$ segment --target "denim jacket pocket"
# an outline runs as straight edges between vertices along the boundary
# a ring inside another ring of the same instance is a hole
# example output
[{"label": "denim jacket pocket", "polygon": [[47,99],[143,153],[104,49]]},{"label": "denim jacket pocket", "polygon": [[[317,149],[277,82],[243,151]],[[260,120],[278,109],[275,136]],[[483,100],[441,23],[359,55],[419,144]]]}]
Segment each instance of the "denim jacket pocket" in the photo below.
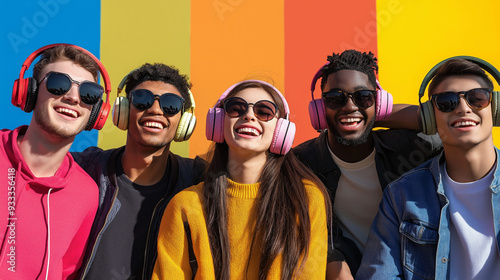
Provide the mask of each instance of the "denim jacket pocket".
[{"label": "denim jacket pocket", "polygon": [[399,230],[402,236],[401,244],[402,248],[403,264],[409,274],[422,279],[435,279],[435,269],[437,245],[439,237],[437,229],[429,227],[428,225],[422,224],[416,224],[411,221],[403,221],[400,226]]}]

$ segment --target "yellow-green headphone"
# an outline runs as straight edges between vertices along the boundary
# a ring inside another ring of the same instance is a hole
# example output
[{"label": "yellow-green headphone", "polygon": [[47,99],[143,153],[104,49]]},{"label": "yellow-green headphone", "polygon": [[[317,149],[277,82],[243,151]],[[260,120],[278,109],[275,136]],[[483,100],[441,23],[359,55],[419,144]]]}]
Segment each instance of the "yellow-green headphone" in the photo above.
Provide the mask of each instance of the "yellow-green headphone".
[{"label": "yellow-green headphone", "polygon": [[[470,56],[455,56],[442,61],[433,67],[424,78],[419,90],[419,99],[422,127],[423,133],[430,135],[437,133],[437,128],[433,105],[430,100],[422,103],[420,99],[424,96],[427,86],[435,75],[437,69],[446,62],[452,59],[464,59],[476,64],[490,74],[497,82],[500,86],[500,72],[491,64],[481,59]],[[497,111],[500,106],[500,100],[499,96],[500,92],[494,90],[492,94],[491,107],[494,126],[500,126],[500,115]]]},{"label": "yellow-green headphone", "polygon": [[[120,94],[124,87],[130,74],[137,69],[135,69],[125,76],[120,83],[118,87],[117,93],[117,97],[115,101],[112,114],[113,116],[113,121],[114,125],[123,130],[127,130],[128,126],[130,105],[128,98],[120,95]],[[180,142],[188,140],[192,134],[196,125],[196,118],[194,114],[195,103],[194,98],[190,90],[188,88],[188,95],[191,102],[191,106],[184,110],[178,124],[175,135],[173,141]]]}]

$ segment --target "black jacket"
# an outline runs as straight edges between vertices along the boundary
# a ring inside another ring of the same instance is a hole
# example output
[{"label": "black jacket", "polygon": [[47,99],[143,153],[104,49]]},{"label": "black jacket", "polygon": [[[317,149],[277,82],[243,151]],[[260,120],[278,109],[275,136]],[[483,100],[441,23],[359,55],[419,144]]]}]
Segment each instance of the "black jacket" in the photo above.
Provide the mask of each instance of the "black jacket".
[{"label": "black jacket", "polygon": [[[89,239],[87,250],[78,279],[84,279],[91,266],[100,264],[93,264],[93,259],[98,248],[101,237],[120,209],[121,205],[120,201],[116,198],[119,187],[116,182],[116,169],[115,165],[117,156],[124,152],[124,147],[104,151],[95,147],[91,147],[80,153],[72,153],[75,160],[97,183],[99,187],[99,206],[98,210]],[[195,159],[183,158],[170,152],[172,176],[177,176],[177,182],[174,189],[167,190],[166,195],[160,201],[155,208],[154,214],[151,218],[143,268],[143,279],[150,279],[152,274],[157,254],[157,238],[162,216],[167,204],[174,195],[186,188],[197,184],[202,181],[206,165],[205,161],[197,156]]]}]

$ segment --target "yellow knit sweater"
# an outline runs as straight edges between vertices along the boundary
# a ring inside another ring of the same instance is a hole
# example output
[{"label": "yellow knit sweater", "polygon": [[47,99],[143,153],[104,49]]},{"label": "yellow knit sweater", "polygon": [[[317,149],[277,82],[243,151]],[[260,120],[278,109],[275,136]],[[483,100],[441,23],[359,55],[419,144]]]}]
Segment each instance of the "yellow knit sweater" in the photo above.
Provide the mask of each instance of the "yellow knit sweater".
[{"label": "yellow knit sweater", "polygon": [[[163,216],[158,238],[158,254],[152,279],[192,279],[192,272],[189,264],[188,243],[183,223],[188,222],[190,226],[194,252],[198,263],[198,269],[195,279],[215,279],[213,264],[205,220],[203,190],[204,184],[200,183],[177,194],[169,203]],[[255,205],[259,184],[240,184],[229,180],[229,185],[227,190],[228,224],[228,230],[230,249],[230,273],[231,279],[257,279],[260,256],[260,250],[258,244],[253,247],[247,277],[245,277],[247,263],[250,256],[250,250],[256,216]],[[304,181],[309,200],[309,211],[311,223],[311,236],[309,253],[302,270],[296,279],[325,279],[327,255],[327,236],[326,213],[323,195],[317,186],[308,181]],[[281,257],[279,256],[273,263],[268,275],[268,279],[280,279],[281,271]]]}]

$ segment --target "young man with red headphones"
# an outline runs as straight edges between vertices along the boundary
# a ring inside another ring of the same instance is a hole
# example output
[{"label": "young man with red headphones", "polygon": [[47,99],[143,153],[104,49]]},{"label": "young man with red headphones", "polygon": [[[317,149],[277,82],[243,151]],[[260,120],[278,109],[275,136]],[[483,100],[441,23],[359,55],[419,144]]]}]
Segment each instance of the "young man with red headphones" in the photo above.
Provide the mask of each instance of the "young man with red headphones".
[{"label": "young man with red headphones", "polygon": [[[99,71],[106,81],[106,89],[110,89],[106,71],[97,58],[87,51],[74,45],[56,44],[43,47],[29,56],[23,65],[19,79],[14,82],[12,103],[27,112],[33,111],[32,119],[29,125],[10,130],[5,129],[0,132],[1,143],[0,166],[7,176],[0,195],[0,216],[7,227],[3,233],[0,251],[0,279],[74,279],[81,266],[90,231],[98,205],[98,190],[94,181],[77,165],[68,151],[76,135],[84,129],[100,128],[100,123],[106,120],[108,104],[101,100],[104,90],[97,82]],[[24,78],[24,73],[38,56],[42,58],[35,64],[32,78]]]},{"label": "young man with red headphones", "polygon": [[[335,217],[332,235],[334,250],[329,251],[327,279],[335,279],[337,271],[349,271],[355,275],[360,263],[372,221],[377,212],[382,193],[387,184],[396,179],[405,172],[433,157],[441,147],[439,137],[420,134],[416,131],[394,129],[373,131],[374,124],[386,125],[382,121],[390,115],[393,107],[391,95],[380,87],[375,75],[378,69],[377,61],[372,53],[364,53],[354,50],[348,50],[339,54],[335,53],[328,57],[328,62],[314,77],[311,88],[313,94],[316,82],[321,77],[322,98],[311,101],[309,108],[312,126],[322,133],[316,138],[309,140],[293,149],[299,159],[312,169],[329,190]],[[406,125],[404,120],[400,119],[398,125]],[[408,127],[417,128],[416,121]],[[395,107],[397,111],[405,106]],[[342,276],[352,277],[348,273]],[[398,116],[392,115],[393,121]]]},{"label": "young man with red headphones", "polygon": [[190,91],[191,86],[186,76],[180,74],[177,69],[160,63],[152,64],[146,63],[123,78],[118,88],[118,95],[124,87],[127,97],[117,96],[113,111],[113,122],[119,128],[127,131],[126,146],[104,151],[93,146],[80,153],[73,153],[74,158],[91,176],[99,184],[100,200],[98,215],[92,231],[90,245],[80,277],[87,279],[150,279],[156,256],[156,248],[159,225],[166,205],[174,195],[185,188],[200,183],[206,164],[201,158],[191,159],[181,157],[169,151],[171,142],[188,140],[194,129],[196,122],[194,114],[194,99]]},{"label": "young man with red headphones", "polygon": [[486,74],[485,69],[500,83],[500,72],[487,62],[473,57],[454,57],[443,61],[434,67],[425,78],[420,89],[421,99],[430,80],[429,92],[430,101],[421,104],[423,131],[430,134],[437,130],[443,142],[443,153],[413,170],[387,186],[379,210],[368,238],[368,245],[356,279],[493,279],[500,275],[500,187],[499,151],[493,144],[492,127],[500,125],[498,117],[498,92],[493,92],[493,84]]}]

